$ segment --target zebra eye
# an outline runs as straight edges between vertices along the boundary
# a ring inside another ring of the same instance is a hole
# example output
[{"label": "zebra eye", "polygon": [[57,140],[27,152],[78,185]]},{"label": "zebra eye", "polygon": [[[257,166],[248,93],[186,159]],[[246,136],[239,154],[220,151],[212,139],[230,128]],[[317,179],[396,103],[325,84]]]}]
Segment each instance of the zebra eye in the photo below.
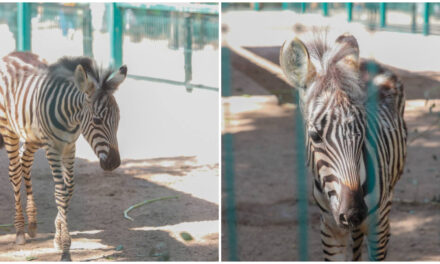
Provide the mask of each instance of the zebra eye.
[{"label": "zebra eye", "polygon": [[309,134],[310,138],[312,139],[314,143],[321,143],[322,141],[322,139],[318,132],[314,131],[310,131]]},{"label": "zebra eye", "polygon": [[94,116],[93,121],[96,125],[98,125],[102,124],[102,119],[100,118],[95,117]]}]

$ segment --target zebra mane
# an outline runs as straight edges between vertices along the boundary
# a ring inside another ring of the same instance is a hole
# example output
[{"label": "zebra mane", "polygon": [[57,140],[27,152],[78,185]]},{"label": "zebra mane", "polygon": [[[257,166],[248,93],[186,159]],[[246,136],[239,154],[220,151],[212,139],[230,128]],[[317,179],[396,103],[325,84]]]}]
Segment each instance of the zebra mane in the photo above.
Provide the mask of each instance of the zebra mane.
[{"label": "zebra mane", "polygon": [[110,81],[113,71],[112,69],[105,69],[101,67],[97,66],[96,62],[92,59],[84,56],[78,57],[63,57],[56,62],[49,65],[48,70],[49,75],[55,78],[60,78],[72,81],[74,81],[74,74],[77,66],[81,65],[89,78],[92,77],[99,84],[97,92],[96,90],[96,95],[108,92],[111,93],[114,89]]},{"label": "zebra mane", "polygon": [[328,41],[328,31],[316,31],[315,29],[312,36],[305,43],[309,53],[310,59],[316,71],[316,82],[307,93],[310,97],[315,97],[325,92],[329,92],[341,100],[349,99],[353,103],[361,103],[365,98],[365,91],[361,88],[359,68],[355,67],[352,67],[343,61],[346,56],[351,54],[355,51],[350,46],[343,44]]}]

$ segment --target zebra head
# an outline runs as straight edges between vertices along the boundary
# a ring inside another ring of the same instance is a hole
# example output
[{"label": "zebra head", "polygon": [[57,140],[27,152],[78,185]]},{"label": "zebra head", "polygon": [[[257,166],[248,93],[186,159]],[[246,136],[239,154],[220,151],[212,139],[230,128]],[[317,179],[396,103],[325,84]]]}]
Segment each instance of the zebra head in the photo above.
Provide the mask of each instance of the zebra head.
[{"label": "zebra head", "polygon": [[298,38],[285,42],[280,52],[280,64],[289,83],[300,91],[300,105],[305,122],[308,162],[311,167],[315,177],[315,198],[320,205],[329,210],[335,221],[339,226],[346,228],[352,228],[361,224],[366,217],[367,209],[364,199],[363,183],[366,179],[363,154],[363,149],[366,133],[366,117],[364,105],[365,96],[359,82],[359,51],[356,39],[350,35],[341,35],[332,46],[321,38],[316,38],[306,45]]},{"label": "zebra head", "polygon": [[[110,171],[116,169],[121,164],[117,138],[117,132],[120,115],[118,106],[113,95],[114,92],[125,79],[127,74],[127,68],[124,64],[116,73],[111,71],[103,72],[84,65],[78,64],[75,70],[75,83],[86,96],[81,123],[81,128],[83,135],[89,143],[100,161],[100,165],[103,170]],[[94,63],[88,65],[94,65]]]}]

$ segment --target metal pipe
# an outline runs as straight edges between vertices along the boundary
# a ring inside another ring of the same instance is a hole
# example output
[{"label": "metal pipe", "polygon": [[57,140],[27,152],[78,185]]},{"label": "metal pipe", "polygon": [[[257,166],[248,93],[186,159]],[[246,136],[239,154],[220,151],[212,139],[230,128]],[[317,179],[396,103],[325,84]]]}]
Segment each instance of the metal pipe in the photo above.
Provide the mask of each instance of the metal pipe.
[{"label": "metal pipe", "polygon": [[30,51],[31,49],[31,3],[17,3],[17,36],[16,49],[19,51]]}]

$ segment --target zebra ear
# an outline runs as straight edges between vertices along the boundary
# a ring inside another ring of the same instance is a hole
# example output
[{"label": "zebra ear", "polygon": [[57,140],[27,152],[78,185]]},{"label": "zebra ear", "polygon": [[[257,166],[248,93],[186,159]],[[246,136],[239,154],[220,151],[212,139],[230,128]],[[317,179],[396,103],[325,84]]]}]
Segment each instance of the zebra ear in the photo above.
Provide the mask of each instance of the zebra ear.
[{"label": "zebra ear", "polygon": [[344,63],[345,61],[348,65],[353,67],[357,69],[359,68],[359,48],[358,43],[355,37],[349,33],[345,33],[337,38],[336,42],[341,44],[344,45],[349,48],[348,53],[344,58]]},{"label": "zebra ear", "polygon": [[107,82],[110,92],[114,92],[125,79],[127,75],[127,67],[128,66],[124,65],[120,67],[118,71],[113,74]]},{"label": "zebra ear", "polygon": [[80,64],[76,67],[74,77],[75,75],[75,82],[78,88],[83,92],[90,96],[93,92],[94,91],[94,87],[93,85],[89,83],[87,75],[83,67]]},{"label": "zebra ear", "polygon": [[280,64],[283,71],[290,85],[298,89],[302,88],[305,89],[309,81],[315,76],[316,72],[314,67],[310,61],[310,57],[308,51],[306,47],[302,41],[295,37],[294,39],[286,41],[281,48],[280,55]]}]

